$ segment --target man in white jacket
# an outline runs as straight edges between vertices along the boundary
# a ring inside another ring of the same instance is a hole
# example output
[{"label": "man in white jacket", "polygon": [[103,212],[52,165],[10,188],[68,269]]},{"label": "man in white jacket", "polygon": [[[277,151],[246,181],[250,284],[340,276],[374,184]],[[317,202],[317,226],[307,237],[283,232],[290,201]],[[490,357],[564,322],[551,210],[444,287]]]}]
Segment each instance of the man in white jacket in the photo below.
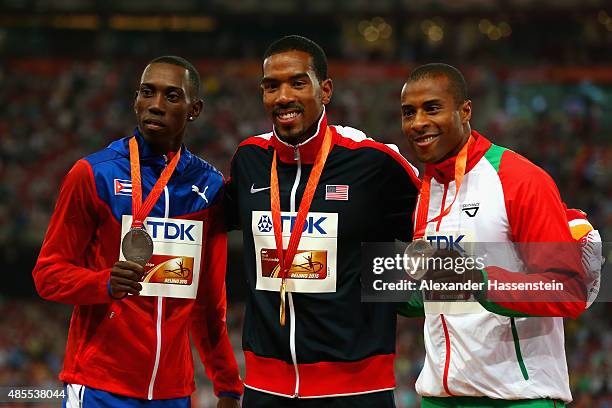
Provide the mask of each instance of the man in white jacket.
[{"label": "man in white jacket", "polygon": [[[422,301],[421,293],[399,309],[406,316],[425,315],[425,333],[426,359],[416,385],[423,407],[564,407],[571,399],[564,346],[563,317],[577,318],[586,308],[587,277],[580,261],[581,253],[571,234],[565,209],[554,182],[546,172],[515,152],[493,144],[470,127],[472,106],[462,74],[456,68],[443,64],[428,64],[415,69],[404,86],[401,97],[403,131],[416,157],[426,165],[415,221],[415,239],[423,239],[440,251],[454,248],[439,247],[440,243],[458,242],[493,243],[497,249],[502,248],[503,255],[488,259],[484,268],[473,268],[461,275],[452,271],[430,268],[424,278],[440,282],[471,281],[485,290],[465,293],[459,302]],[[563,289],[551,289],[539,298],[536,290],[514,291],[496,290],[491,282],[506,284],[552,285],[560,282]],[[457,292],[448,293],[456,298]]]}]

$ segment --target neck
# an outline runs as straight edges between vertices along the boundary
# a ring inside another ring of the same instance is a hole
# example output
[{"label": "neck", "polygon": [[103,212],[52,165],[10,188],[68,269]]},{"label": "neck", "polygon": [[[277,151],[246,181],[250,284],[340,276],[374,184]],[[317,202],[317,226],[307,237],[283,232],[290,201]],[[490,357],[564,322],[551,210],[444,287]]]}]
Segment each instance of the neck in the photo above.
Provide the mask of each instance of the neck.
[{"label": "neck", "polygon": [[461,150],[465,145],[468,141],[470,136],[470,133],[466,133],[463,138],[458,145],[440,160],[435,163],[440,163],[452,157],[454,157],[458,155]]},{"label": "neck", "polygon": [[305,141],[315,134],[316,133],[312,129],[308,129],[308,130],[295,137],[289,138],[278,135],[279,139],[288,144],[294,146],[296,146]]},{"label": "neck", "polygon": [[158,155],[165,155],[169,152],[176,152],[180,149],[182,142],[182,138],[178,138],[175,140],[166,140],[162,141],[156,140],[151,140],[145,136],[144,139],[147,143],[152,153]]},{"label": "neck", "polygon": [[277,137],[282,141],[292,146],[296,146],[305,141],[309,139],[317,134],[319,130],[319,126],[321,118],[324,113],[324,109],[320,114],[317,119],[308,129],[296,136],[290,138],[282,136],[275,130]]}]

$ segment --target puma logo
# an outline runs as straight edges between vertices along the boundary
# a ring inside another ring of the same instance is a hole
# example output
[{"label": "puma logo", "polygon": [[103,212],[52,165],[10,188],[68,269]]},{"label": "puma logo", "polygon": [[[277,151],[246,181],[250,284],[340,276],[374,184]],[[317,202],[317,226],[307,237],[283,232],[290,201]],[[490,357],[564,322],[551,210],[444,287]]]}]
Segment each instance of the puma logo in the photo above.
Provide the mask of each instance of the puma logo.
[{"label": "puma logo", "polygon": [[205,200],[208,205],[209,202],[206,196],[206,192],[209,186],[204,187],[204,191],[200,192],[199,187],[195,185],[192,185],[192,191],[199,195],[201,198]]}]

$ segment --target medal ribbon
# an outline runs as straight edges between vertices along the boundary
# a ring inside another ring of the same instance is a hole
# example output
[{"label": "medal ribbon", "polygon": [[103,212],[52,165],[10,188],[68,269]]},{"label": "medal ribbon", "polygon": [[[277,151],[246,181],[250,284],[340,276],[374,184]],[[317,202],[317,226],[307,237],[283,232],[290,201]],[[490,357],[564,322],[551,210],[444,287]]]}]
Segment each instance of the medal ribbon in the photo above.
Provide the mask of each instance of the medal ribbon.
[{"label": "medal ribbon", "polygon": [[321,147],[318,152],[299,206],[298,212],[296,218],[290,238],[287,250],[283,250],[279,184],[277,170],[277,151],[274,152],[270,176],[271,205],[272,219],[280,271],[281,283],[281,325],[284,325],[284,306],[285,280],[291,267],[302,234],[305,221],[320,177],[327,158],[331,149],[332,135],[330,129],[327,128]]},{"label": "medal ribbon", "polygon": [[470,136],[467,143],[462,148],[455,159],[455,173],[454,177],[456,189],[454,197],[448,207],[444,208],[444,203],[442,203],[443,209],[439,215],[427,221],[427,217],[429,208],[431,180],[432,175],[425,173],[421,188],[416,220],[415,231],[413,239],[416,240],[424,237],[427,224],[431,222],[436,222],[440,220],[445,216],[449,214],[454,203],[458,196],[459,190],[466,172],[468,149],[474,144],[474,138]]},{"label": "medal ribbon", "polygon": [[129,142],[131,175],[132,183],[132,209],[133,219],[131,228],[143,228],[143,224],[144,220],[148,215],[160,196],[162,191],[167,184],[180,159],[181,149],[179,149],[170,162],[161,173],[160,177],[155,184],[143,204],[142,199],[142,185],[140,168],[138,144],[135,137],[132,137]]}]

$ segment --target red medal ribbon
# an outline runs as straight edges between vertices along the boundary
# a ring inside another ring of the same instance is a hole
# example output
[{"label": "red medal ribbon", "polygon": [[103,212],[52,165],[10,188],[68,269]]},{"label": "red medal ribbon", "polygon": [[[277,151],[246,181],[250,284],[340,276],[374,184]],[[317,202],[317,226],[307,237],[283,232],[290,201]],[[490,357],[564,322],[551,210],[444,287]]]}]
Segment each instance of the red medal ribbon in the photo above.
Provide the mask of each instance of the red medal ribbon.
[{"label": "red medal ribbon", "polygon": [[458,154],[455,163],[455,173],[454,177],[456,188],[455,194],[453,200],[448,207],[444,208],[444,203],[442,203],[442,210],[440,214],[427,222],[427,218],[429,207],[430,196],[431,176],[430,174],[425,173],[421,189],[415,227],[414,240],[421,239],[424,237],[426,228],[428,223],[439,221],[445,216],[449,214],[454,203],[458,196],[459,190],[466,172],[468,149],[474,144],[474,138],[470,135],[468,141],[462,148]]},{"label": "red medal ribbon", "polygon": [[142,228],[144,220],[148,215],[160,196],[162,191],[167,184],[178,163],[181,153],[180,148],[163,171],[144,202],[144,205],[142,201],[142,183],[141,179],[140,168],[138,144],[135,137],[132,137],[129,142],[131,175],[132,183],[132,210],[133,218],[131,228]]},{"label": "red medal ribbon", "polygon": [[271,205],[272,219],[280,271],[279,276],[282,279],[281,284],[281,325],[284,325],[284,301],[285,283],[300,241],[305,221],[319,180],[324,166],[332,146],[332,135],[330,129],[327,127],[323,142],[317,155],[302,198],[290,238],[287,250],[283,251],[280,199],[279,187],[277,171],[277,155],[276,151],[274,152],[270,175],[271,197]]}]

